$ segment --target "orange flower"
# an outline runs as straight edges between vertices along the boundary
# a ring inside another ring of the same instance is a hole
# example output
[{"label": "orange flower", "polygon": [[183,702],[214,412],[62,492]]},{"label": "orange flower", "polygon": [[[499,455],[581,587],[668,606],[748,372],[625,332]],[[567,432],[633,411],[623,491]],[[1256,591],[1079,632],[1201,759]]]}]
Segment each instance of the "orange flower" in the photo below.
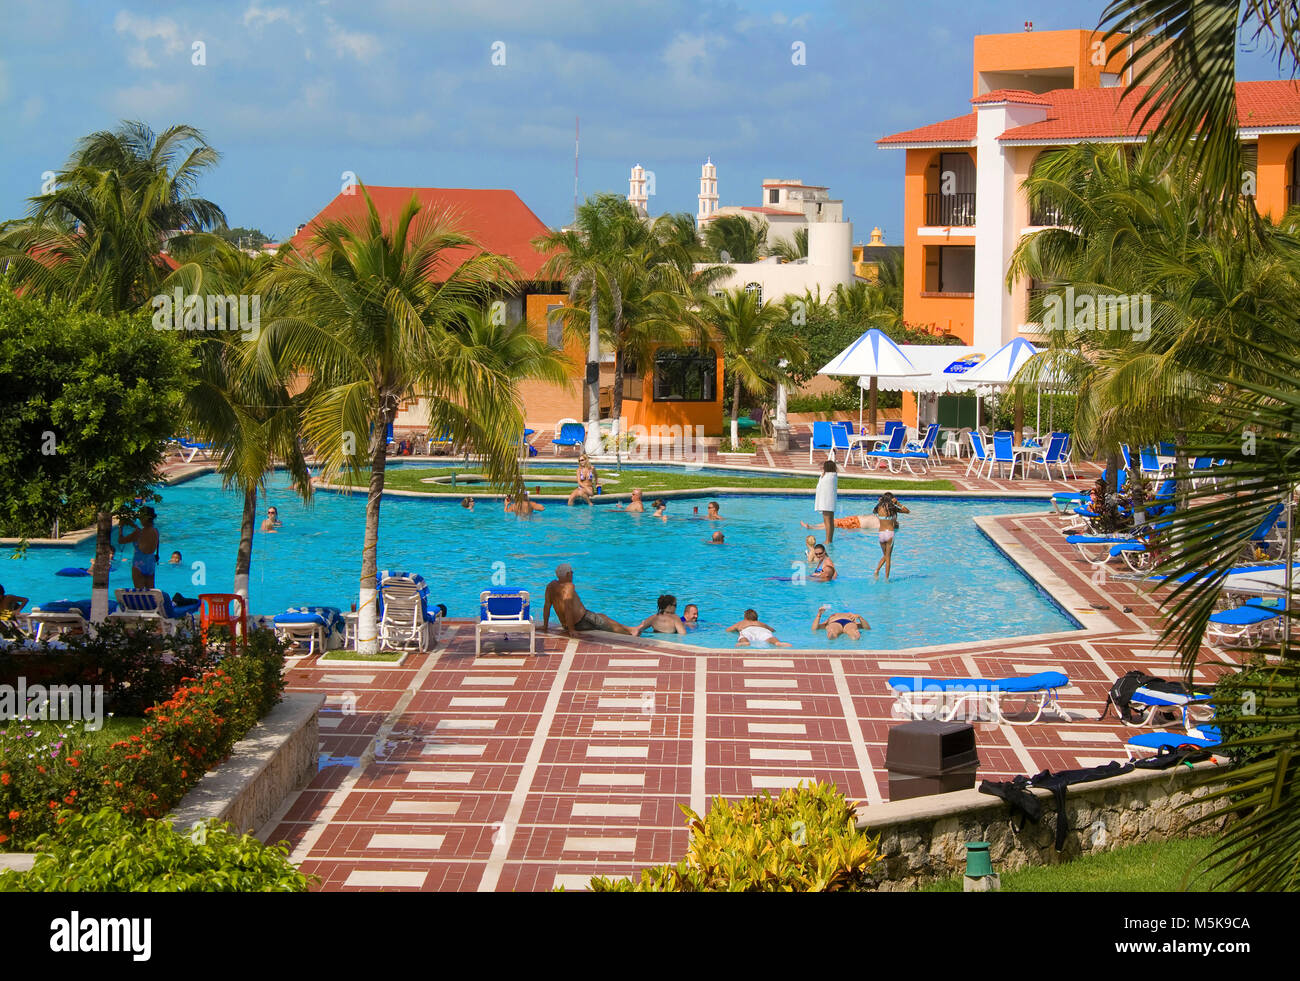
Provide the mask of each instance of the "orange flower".
[{"label": "orange flower", "polygon": [[10,838],[6,835],[0,834],[0,843],[7,842]]},{"label": "orange flower", "polygon": [[68,765],[75,767],[79,766],[80,761],[74,758],[70,757],[66,760]]},{"label": "orange flower", "polygon": [[0,774],[0,784],[6,786],[10,785],[11,781],[11,775],[7,772],[2,773],[4,774]]},{"label": "orange flower", "polygon": [[42,774],[46,774],[46,770],[43,765],[39,765],[41,766],[38,766],[38,772]]},{"label": "orange flower", "polygon": [[21,816],[21,812],[18,810],[11,810],[8,815],[10,821],[14,821],[18,820]]}]

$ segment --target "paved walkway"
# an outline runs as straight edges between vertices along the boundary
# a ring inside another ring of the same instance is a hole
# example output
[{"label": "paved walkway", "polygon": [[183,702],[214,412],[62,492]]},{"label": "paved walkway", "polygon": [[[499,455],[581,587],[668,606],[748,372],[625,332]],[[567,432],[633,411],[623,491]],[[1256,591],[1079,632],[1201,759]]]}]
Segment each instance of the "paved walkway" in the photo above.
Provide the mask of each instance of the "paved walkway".
[{"label": "paved walkway", "polygon": [[[688,840],[679,803],[701,810],[713,795],[742,796],[811,779],[832,781],[851,798],[869,803],[889,799],[884,754],[888,728],[897,721],[885,679],[900,674],[995,676],[1059,669],[1071,678],[1062,700],[1074,722],[1043,721],[1031,726],[977,725],[981,779],[1124,760],[1126,731],[1114,719],[1095,721],[1112,679],[1134,667],[1170,677],[1177,670],[1156,643],[1162,616],[1135,581],[1094,582],[1092,570],[1065,545],[1045,503],[1025,506],[1030,516],[983,519],[1006,552],[1033,572],[1087,628],[1079,632],[891,652],[688,651],[641,641],[569,640],[560,634],[538,634],[543,656],[473,655],[473,625],[453,622],[437,652],[409,656],[401,666],[337,667],[304,658],[288,674],[291,689],[326,693],[319,774],[266,833],[292,843],[294,857],[329,890],[531,890],[584,886],[591,874],[622,875],[683,857]],[[964,490],[1043,494],[1063,487],[1059,482],[966,480],[963,464],[938,468]],[[806,443],[772,462],[807,466]],[[1098,468],[1089,466],[1071,486],[1085,485]],[[1197,677],[1204,681],[1222,669],[1207,665]]]}]

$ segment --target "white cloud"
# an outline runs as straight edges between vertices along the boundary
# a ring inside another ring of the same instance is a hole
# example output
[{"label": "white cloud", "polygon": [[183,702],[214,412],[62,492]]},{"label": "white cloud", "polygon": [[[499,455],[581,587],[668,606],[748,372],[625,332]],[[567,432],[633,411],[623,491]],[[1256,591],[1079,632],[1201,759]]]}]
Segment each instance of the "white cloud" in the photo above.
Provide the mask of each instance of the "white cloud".
[{"label": "white cloud", "polygon": [[662,57],[664,62],[677,77],[693,75],[696,64],[705,62],[708,55],[704,36],[678,32],[666,46]]},{"label": "white cloud", "polygon": [[155,19],[139,17],[125,11],[120,11],[115,18],[114,27],[119,35],[133,37],[138,44],[128,50],[127,59],[129,64],[136,68],[147,69],[157,67],[150,54],[151,42],[160,41],[162,50],[173,56],[186,47],[176,22],[167,17]]},{"label": "white cloud", "polygon": [[110,100],[115,111],[126,118],[147,118],[168,112],[186,103],[188,92],[183,84],[165,82],[158,80],[145,85],[138,85],[119,89],[112,93]]},{"label": "white cloud", "polygon": [[264,8],[259,6],[254,1],[245,12],[243,18],[244,27],[260,28],[278,22],[284,22],[293,26],[301,33],[302,28],[298,19],[287,8],[279,7]]},{"label": "white cloud", "polygon": [[360,32],[348,31],[338,25],[332,18],[326,17],[325,22],[329,31],[331,47],[341,56],[349,56],[363,62],[371,60],[382,49],[377,36]]}]

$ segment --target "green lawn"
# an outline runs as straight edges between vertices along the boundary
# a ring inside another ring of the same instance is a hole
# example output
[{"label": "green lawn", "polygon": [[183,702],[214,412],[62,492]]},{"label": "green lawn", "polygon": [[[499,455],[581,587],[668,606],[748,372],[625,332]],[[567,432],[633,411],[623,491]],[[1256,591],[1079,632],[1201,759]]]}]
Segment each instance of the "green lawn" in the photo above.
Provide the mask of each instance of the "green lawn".
[{"label": "green lawn", "polygon": [[13,730],[34,731],[43,734],[43,740],[57,741],[61,733],[70,731],[72,740],[79,746],[88,746],[92,744],[107,746],[140,733],[146,723],[142,717],[109,717],[105,716],[101,730],[83,730],[83,722],[32,721],[0,723],[0,727]]},{"label": "green lawn", "polygon": [[[628,471],[619,477],[613,468],[597,468],[605,494],[627,493],[636,485],[648,493],[652,492],[720,488],[815,489],[817,481],[814,477],[784,476],[755,476],[739,473],[734,476],[703,475],[689,471],[656,472]],[[385,489],[415,491],[456,496],[493,493],[487,484],[481,483],[451,485],[422,483],[423,478],[476,473],[473,469],[461,467],[427,469],[406,467],[385,473]],[[896,491],[926,490],[953,491],[955,486],[948,480],[902,480],[895,478],[862,478],[841,476],[838,482],[839,490]],[[575,484],[542,482],[540,498],[568,496]],[[363,475],[354,480],[354,486],[365,486],[368,478]],[[537,484],[526,477],[525,482],[531,489]]]},{"label": "green lawn", "polygon": [[[1211,850],[1215,838],[1190,838],[1158,843],[1147,843],[1082,857],[1063,865],[1031,867],[1001,874],[1001,890],[1011,892],[1182,892],[1184,874]],[[958,877],[924,886],[921,892],[962,892],[964,879]],[[1190,891],[1208,891],[1203,879],[1190,884]]]},{"label": "green lawn", "polygon": [[325,661],[337,660],[348,661],[363,661],[387,663],[394,663],[400,660],[404,654],[400,652],[379,652],[371,654],[360,653],[354,650],[332,650],[321,655],[320,660]]}]

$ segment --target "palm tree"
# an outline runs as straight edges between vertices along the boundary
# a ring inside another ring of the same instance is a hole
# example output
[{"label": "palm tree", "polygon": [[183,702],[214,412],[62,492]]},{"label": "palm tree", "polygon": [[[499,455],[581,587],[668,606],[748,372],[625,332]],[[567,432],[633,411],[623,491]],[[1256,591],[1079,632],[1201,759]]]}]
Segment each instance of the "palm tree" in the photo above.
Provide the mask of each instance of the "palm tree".
[{"label": "palm tree", "polygon": [[806,259],[808,255],[808,229],[806,225],[795,230],[791,239],[782,239],[770,248],[770,254],[780,257],[783,262],[790,263],[795,262],[800,259]]},{"label": "palm tree", "polygon": [[[294,488],[305,501],[312,497],[311,477],[300,445],[301,402],[290,397],[285,377],[250,370],[249,360],[256,352],[255,342],[230,329],[200,335],[195,384],[187,396],[185,412],[187,427],[217,448],[216,468],[226,488],[236,487],[243,497],[241,527],[232,591],[247,599],[259,493],[278,458],[286,465]],[[251,257],[214,235],[194,235],[179,252],[187,264],[193,264],[200,295],[255,295],[277,261],[269,256]],[[276,315],[269,303],[260,304],[259,315],[272,318]]]},{"label": "palm tree", "polygon": [[[568,308],[560,312],[567,324],[574,325],[573,316],[585,313],[588,319],[587,410],[586,449],[592,456],[600,451],[599,398],[600,318],[602,290],[607,296],[607,307],[613,316],[618,316],[623,302],[617,277],[621,264],[626,261],[626,242],[642,225],[639,215],[625,199],[613,194],[600,194],[590,198],[579,208],[573,228],[550,232],[533,240],[533,247],[548,256],[540,272],[541,277],[565,281],[568,285]],[[585,310],[577,306],[580,296],[586,300]]]},{"label": "palm tree", "polygon": [[710,220],[704,234],[705,242],[711,251],[715,260],[726,263],[755,263],[767,254],[768,225],[766,221],[754,220],[742,215],[726,215]]},{"label": "palm tree", "polygon": [[[50,193],[31,199],[32,207],[25,220],[9,224],[0,236],[0,268],[6,268],[13,285],[34,295],[109,314],[136,311],[176,283],[192,292],[192,270],[173,272],[162,251],[181,230],[197,232],[224,222],[224,214],[213,202],[194,196],[198,180],[220,157],[196,128],[178,124],[157,135],[141,122],[125,122],[114,132],[98,132],[81,139]],[[106,502],[96,515],[97,537],[92,586],[92,621],[101,622],[108,612],[108,577],[114,502]]]},{"label": "palm tree", "polygon": [[1125,70],[1134,70],[1130,89],[1145,86],[1135,102],[1136,117],[1145,121],[1161,115],[1153,139],[1164,148],[1184,155],[1201,213],[1206,217],[1222,217],[1243,211],[1254,216],[1253,199],[1242,203],[1243,160],[1235,94],[1237,33],[1254,27],[1254,42],[1275,46],[1280,67],[1293,71],[1300,60],[1300,33],[1297,29],[1297,12],[1294,0],[1110,0],[1100,18],[1106,40],[1122,39],[1126,46]]},{"label": "palm tree", "polygon": [[742,387],[751,394],[761,396],[788,375],[781,362],[800,363],[805,351],[796,340],[781,330],[788,318],[788,312],[782,304],[762,305],[756,294],[738,288],[708,298],[701,313],[721,343],[727,370],[730,374],[733,388],[731,404],[731,435],[733,446],[739,442],[738,423]]},{"label": "palm tree", "polygon": [[[491,482],[520,489],[517,450],[524,420],[516,383],[522,370],[532,377],[559,383],[566,377],[560,360],[540,340],[516,333],[485,333],[472,317],[493,295],[495,284],[515,273],[508,260],[485,253],[473,239],[458,230],[449,214],[427,214],[414,196],[393,221],[383,221],[363,186],[367,213],[355,219],[324,222],[312,239],[311,250],[272,270],[263,283],[290,312],[271,321],[258,339],[257,367],[266,377],[279,377],[285,366],[303,368],[312,376],[304,397],[304,430],[322,463],[324,479],[370,467],[359,590],[358,651],[377,651],[376,590],[378,532],[386,457],[386,432],[403,400],[427,398],[431,431],[451,431],[454,440],[481,453]],[[368,444],[363,458],[359,452],[362,439]]]}]

